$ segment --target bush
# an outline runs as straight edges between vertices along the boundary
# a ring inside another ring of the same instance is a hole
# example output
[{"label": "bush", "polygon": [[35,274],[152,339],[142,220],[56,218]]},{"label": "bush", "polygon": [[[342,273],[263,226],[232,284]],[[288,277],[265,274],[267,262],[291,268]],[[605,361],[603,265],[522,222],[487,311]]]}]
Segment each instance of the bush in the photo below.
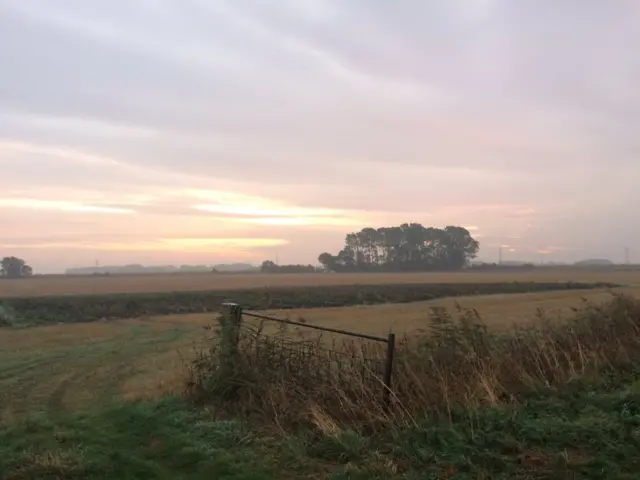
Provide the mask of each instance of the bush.
[{"label": "bush", "polygon": [[16,312],[11,308],[5,305],[0,304],[0,327],[12,327],[16,325],[18,318]]}]

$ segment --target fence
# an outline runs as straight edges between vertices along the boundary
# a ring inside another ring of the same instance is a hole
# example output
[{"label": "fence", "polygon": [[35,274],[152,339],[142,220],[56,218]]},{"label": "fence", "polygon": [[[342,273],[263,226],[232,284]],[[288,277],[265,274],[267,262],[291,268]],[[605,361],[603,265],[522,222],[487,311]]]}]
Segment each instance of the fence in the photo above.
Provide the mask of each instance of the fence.
[{"label": "fence", "polygon": [[[391,404],[392,380],[394,359],[396,344],[396,338],[394,333],[389,333],[387,337],[376,336],[362,333],[310,324],[244,310],[241,306],[235,303],[225,303],[221,335],[222,351],[222,367],[226,363],[229,368],[233,368],[234,357],[239,354],[241,339],[240,333],[244,323],[244,317],[256,319],[262,322],[273,322],[281,326],[293,326],[316,331],[339,335],[347,338],[371,341],[385,346],[382,358],[368,358],[363,355],[359,357],[361,363],[363,379],[368,373],[373,375],[373,383],[381,389],[382,400],[385,407],[389,408]],[[317,346],[311,349],[309,343],[287,339],[284,339],[276,346],[284,364],[291,366],[292,354],[295,350],[295,357],[298,362],[299,371],[304,371],[305,375],[313,375],[311,369],[304,370],[304,362],[312,357],[318,358],[318,350],[325,352],[322,358],[327,366],[326,371],[339,382],[346,364],[353,369],[353,358],[347,353],[338,349],[321,348]],[[284,361],[288,354],[288,362]],[[252,348],[258,348],[257,344]]]}]

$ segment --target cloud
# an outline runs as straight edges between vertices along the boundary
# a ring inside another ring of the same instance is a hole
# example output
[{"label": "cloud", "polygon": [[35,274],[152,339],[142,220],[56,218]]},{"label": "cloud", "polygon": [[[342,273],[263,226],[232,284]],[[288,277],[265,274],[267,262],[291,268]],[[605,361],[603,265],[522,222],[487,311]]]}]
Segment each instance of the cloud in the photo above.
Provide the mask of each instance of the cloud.
[{"label": "cloud", "polygon": [[61,241],[20,244],[4,244],[0,245],[4,248],[67,249],[86,249],[102,251],[116,250],[129,252],[142,251],[176,251],[195,250],[201,253],[205,252],[223,252],[230,248],[246,248],[269,247],[287,245],[287,241],[283,239],[259,238],[162,238],[152,241],[145,241],[121,243],[117,242],[85,242],[71,241],[65,242]]},{"label": "cloud", "polygon": [[65,212],[92,213],[95,214],[127,214],[134,213],[133,209],[111,206],[89,205],[65,201],[45,200],[22,198],[13,199],[9,198],[0,198],[0,209],[5,208],[34,209],[32,210],[55,210]]},{"label": "cloud", "polygon": [[[634,223],[640,144],[635,125],[640,124],[640,62],[632,46],[640,42],[640,17],[635,2],[585,2],[578,17],[570,4],[492,0],[390,3],[361,0],[220,0],[84,2],[80,0],[5,0],[0,3],[0,56],[4,66],[0,82],[0,163],[3,168],[2,214],[19,238],[37,237],[42,226],[73,243],[100,231],[108,244],[125,230],[143,245],[179,231],[186,237],[286,238],[281,255],[306,263],[319,251],[339,246],[345,232],[365,226],[417,221],[438,226],[453,224],[477,226],[484,244],[512,243],[524,256],[557,244],[565,246],[557,255],[618,255],[619,243],[632,243],[640,234]],[[43,263],[59,269],[62,260],[51,258]]]}]

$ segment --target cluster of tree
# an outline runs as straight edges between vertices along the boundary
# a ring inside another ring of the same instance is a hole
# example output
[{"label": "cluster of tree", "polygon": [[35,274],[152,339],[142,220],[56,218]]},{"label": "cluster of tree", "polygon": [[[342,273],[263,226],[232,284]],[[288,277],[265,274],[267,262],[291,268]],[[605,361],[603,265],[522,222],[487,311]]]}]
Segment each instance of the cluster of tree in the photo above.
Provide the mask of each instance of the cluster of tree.
[{"label": "cluster of tree", "polygon": [[408,271],[457,270],[466,267],[477,254],[480,246],[467,229],[457,226],[448,226],[443,229],[423,226],[417,223],[405,224],[396,227],[364,228],[359,232],[346,234],[345,247],[336,255],[322,253],[318,259],[326,270],[338,272],[359,271]]},{"label": "cluster of tree", "polygon": [[317,271],[316,267],[312,265],[278,265],[274,262],[269,260],[265,260],[262,264],[260,268],[261,272],[266,273],[313,273]]},{"label": "cluster of tree", "polygon": [[27,264],[23,259],[13,256],[5,257],[0,261],[0,276],[14,279],[33,275],[32,267]]}]

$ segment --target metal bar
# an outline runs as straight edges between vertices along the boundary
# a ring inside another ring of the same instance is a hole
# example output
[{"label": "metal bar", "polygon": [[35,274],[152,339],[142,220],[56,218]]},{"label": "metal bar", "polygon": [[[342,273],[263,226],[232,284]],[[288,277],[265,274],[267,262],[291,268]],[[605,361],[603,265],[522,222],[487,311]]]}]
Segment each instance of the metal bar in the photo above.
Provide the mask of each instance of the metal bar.
[{"label": "metal bar", "polygon": [[331,328],[283,319],[275,317],[271,317],[245,311],[242,314],[252,317],[265,320],[279,322],[291,325],[300,326],[317,330],[340,334],[375,341],[387,343],[388,342],[388,338],[381,337],[344,330]]},{"label": "metal bar", "polygon": [[392,379],[393,363],[395,352],[395,333],[389,333],[387,341],[387,351],[384,375],[384,387],[383,398],[384,404],[387,409],[390,409],[391,405],[391,395]]}]

